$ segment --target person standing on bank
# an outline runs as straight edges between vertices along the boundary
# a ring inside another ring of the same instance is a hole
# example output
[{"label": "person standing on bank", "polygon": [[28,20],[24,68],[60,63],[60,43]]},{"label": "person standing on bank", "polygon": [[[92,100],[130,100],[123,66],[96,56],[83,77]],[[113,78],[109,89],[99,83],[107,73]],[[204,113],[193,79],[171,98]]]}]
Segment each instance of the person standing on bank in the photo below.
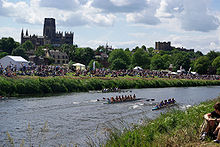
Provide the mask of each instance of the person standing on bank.
[{"label": "person standing on bank", "polygon": [[[220,122],[219,124],[220,120],[220,102],[218,102],[214,105],[214,109],[216,109],[210,113],[205,114],[204,117],[206,121],[206,127],[205,127],[202,135],[200,139],[203,140],[205,140],[206,136],[209,134],[217,136],[216,140],[213,141],[216,143],[220,143]],[[213,131],[214,129],[214,132],[209,132],[212,131]]]}]

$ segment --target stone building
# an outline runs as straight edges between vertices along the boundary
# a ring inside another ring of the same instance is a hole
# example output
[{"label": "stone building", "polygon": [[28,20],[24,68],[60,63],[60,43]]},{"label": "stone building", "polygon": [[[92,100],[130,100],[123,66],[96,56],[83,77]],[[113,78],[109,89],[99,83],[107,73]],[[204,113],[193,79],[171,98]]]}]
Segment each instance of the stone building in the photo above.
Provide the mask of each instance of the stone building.
[{"label": "stone building", "polygon": [[53,18],[45,18],[44,23],[43,32],[43,36],[31,35],[28,34],[28,30],[27,29],[25,35],[23,30],[22,28],[21,37],[21,43],[22,45],[25,41],[30,40],[33,44],[36,47],[48,44],[50,44],[54,46],[61,46],[63,44],[68,44],[72,45],[73,43],[73,41],[74,33],[70,32],[64,32],[66,33],[60,32],[56,32],[56,28],[55,19]]},{"label": "stone building", "polygon": [[69,59],[66,53],[62,52],[61,52],[58,50],[47,50],[46,48],[45,53],[46,51],[46,57],[50,57],[54,59],[54,64],[68,64],[69,60]]},{"label": "stone building", "polygon": [[158,50],[171,51],[172,50],[171,43],[172,42],[155,42],[155,49]]},{"label": "stone building", "polygon": [[180,51],[189,52],[194,52],[194,49],[188,49],[181,47],[182,48],[178,47],[178,48],[171,46],[171,42],[155,42],[155,50],[171,51],[174,49],[176,49]]}]

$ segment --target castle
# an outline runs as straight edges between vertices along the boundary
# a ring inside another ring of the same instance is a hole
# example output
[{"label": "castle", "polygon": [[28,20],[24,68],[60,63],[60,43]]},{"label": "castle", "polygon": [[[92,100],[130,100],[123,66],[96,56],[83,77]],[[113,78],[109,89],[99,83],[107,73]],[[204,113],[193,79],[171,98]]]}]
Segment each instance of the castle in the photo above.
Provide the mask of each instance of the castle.
[{"label": "castle", "polygon": [[171,42],[155,42],[155,48],[156,50],[171,51],[174,49],[176,49],[180,51],[190,52],[194,52],[194,49],[186,49],[182,47],[183,48],[177,47],[178,48],[171,46]]},{"label": "castle", "polygon": [[35,35],[28,35],[28,30],[26,30],[25,36],[22,28],[21,37],[21,43],[22,45],[25,41],[30,40],[36,48],[36,47],[48,44],[50,44],[54,46],[61,46],[63,44],[68,44],[72,45],[73,43],[73,41],[74,33],[70,32],[65,32],[64,36],[63,33],[64,32],[56,32],[56,28],[55,19],[53,18],[45,18],[44,21],[43,36],[38,36],[34,34]]}]

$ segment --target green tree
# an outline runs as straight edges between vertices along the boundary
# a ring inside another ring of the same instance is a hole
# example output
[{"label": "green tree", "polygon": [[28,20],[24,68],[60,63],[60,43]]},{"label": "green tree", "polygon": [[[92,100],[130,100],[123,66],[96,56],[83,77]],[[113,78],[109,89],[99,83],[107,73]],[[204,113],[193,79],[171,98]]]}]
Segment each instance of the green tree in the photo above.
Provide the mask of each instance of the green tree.
[{"label": "green tree", "polygon": [[94,51],[90,48],[89,47],[85,48],[76,48],[76,51],[74,53],[74,59],[73,61],[79,62],[84,64],[87,65],[88,65],[91,60],[94,59],[95,53],[94,55]]},{"label": "green tree", "polygon": [[209,58],[210,63],[212,63],[215,58],[219,56],[220,56],[220,52],[219,52],[212,51],[208,52],[206,56]]},{"label": "green tree", "polygon": [[4,38],[0,39],[0,50],[4,51],[2,52],[8,52],[6,53],[11,54],[13,49],[16,49],[19,45],[19,43],[14,41],[14,39],[10,37],[8,38]]},{"label": "green tree", "polygon": [[173,58],[172,62],[174,66],[174,69],[175,71],[179,69],[181,65],[182,67],[183,68],[187,71],[189,69],[191,61],[190,63],[190,59],[186,52],[178,52],[180,53],[173,54],[172,57]]},{"label": "green tree", "polygon": [[142,66],[140,67],[147,69],[145,68],[149,68],[150,62],[150,60],[147,52],[142,48],[138,48],[133,55],[131,59],[132,59],[132,63],[133,67],[138,66]]},{"label": "green tree", "polygon": [[155,54],[157,55],[154,55],[151,59],[150,69],[153,70],[163,69],[163,63],[162,58],[159,54]]},{"label": "green tree", "polygon": [[220,56],[219,56],[217,57],[216,57],[212,63],[212,65],[216,70],[217,71],[216,74],[220,75]]},{"label": "green tree", "polygon": [[197,51],[195,54],[195,58],[200,58],[198,57],[203,56],[203,53],[201,51]]},{"label": "green tree", "polygon": [[118,58],[114,60],[113,61],[111,65],[111,69],[115,70],[126,69],[127,69],[127,65],[125,61],[119,58]]},{"label": "green tree", "polygon": [[[116,49],[112,51],[109,56],[108,61],[110,64],[113,64],[114,60],[119,59],[121,59],[126,66],[126,68],[124,66],[123,69],[126,69],[127,69],[131,63],[131,57],[129,56],[129,52],[125,51],[122,49]],[[118,60],[117,60],[117,63],[122,62]],[[115,65],[114,66],[110,66],[113,67],[115,68]],[[119,64],[116,64],[117,65]]]},{"label": "green tree", "polygon": [[195,71],[200,74],[206,74],[207,72],[207,71],[209,64],[209,58],[206,56],[202,56],[197,59],[196,60],[194,64],[194,71]]},{"label": "green tree", "polygon": [[94,69],[93,68],[93,62],[95,61],[95,68],[101,68],[102,66],[97,60],[96,62],[94,59],[90,61],[88,67],[89,65],[90,70]]},{"label": "green tree", "polygon": [[6,52],[0,52],[0,59],[8,55],[8,53]]},{"label": "green tree", "polygon": [[26,50],[27,51],[34,50],[34,46],[32,42],[29,40],[25,41],[22,45],[22,48]]},{"label": "green tree", "polygon": [[75,45],[63,44],[61,47],[61,51],[66,53],[68,55],[69,59],[70,60],[74,61],[75,59],[75,54],[76,48],[79,46]]},{"label": "green tree", "polygon": [[45,56],[45,53],[43,49],[42,48],[38,48],[35,52],[35,55],[39,57],[40,56]]},{"label": "green tree", "polygon": [[28,57],[27,57],[25,49],[20,46],[18,47],[12,51],[12,55],[16,56],[20,56],[26,59],[28,59]]},{"label": "green tree", "polygon": [[166,54],[165,53],[162,57],[161,55],[163,66],[162,70],[163,69],[168,69],[170,64],[172,63],[172,57],[170,55]]}]

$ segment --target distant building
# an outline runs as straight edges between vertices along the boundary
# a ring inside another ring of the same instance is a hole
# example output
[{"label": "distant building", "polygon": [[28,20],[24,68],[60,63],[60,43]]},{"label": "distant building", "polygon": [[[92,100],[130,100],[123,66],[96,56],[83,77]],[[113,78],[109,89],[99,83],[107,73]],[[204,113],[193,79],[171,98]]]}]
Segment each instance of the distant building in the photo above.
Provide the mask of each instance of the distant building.
[{"label": "distant building", "polygon": [[155,42],[155,50],[171,51],[174,49],[180,50],[181,51],[190,52],[194,52],[194,49],[186,49],[182,47],[183,48],[178,47],[178,48],[171,46],[171,42]]},{"label": "distant building", "polygon": [[69,59],[66,53],[62,52],[61,52],[58,50],[46,50],[46,57],[49,57],[54,59],[54,64],[68,64],[69,60]]},{"label": "distant building", "polygon": [[171,43],[172,42],[155,42],[155,49],[158,50],[171,51],[172,50]]},{"label": "distant building", "polygon": [[72,45],[73,43],[73,41],[74,33],[70,32],[65,32],[63,35],[63,32],[56,32],[56,28],[55,19],[53,18],[45,18],[44,22],[43,35],[44,36],[31,35],[28,34],[28,30],[27,29],[25,35],[23,30],[22,28],[21,37],[21,43],[22,45],[25,41],[30,40],[33,44],[36,47],[48,44],[50,44],[54,46],[61,46],[63,44],[68,44]]}]

